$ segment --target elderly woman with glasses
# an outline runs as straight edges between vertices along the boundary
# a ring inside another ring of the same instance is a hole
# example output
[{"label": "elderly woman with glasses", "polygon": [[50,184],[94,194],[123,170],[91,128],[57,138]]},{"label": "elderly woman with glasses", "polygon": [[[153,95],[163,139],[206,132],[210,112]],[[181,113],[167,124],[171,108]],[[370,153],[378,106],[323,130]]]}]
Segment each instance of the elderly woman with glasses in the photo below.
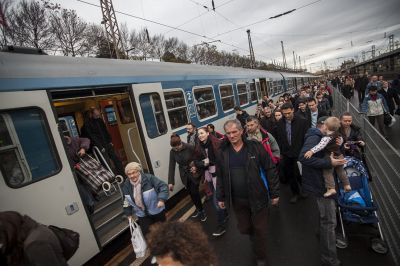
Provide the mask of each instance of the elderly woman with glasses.
[{"label": "elderly woman with glasses", "polygon": [[140,164],[135,162],[130,162],[125,168],[125,172],[128,178],[125,181],[122,186],[122,190],[124,197],[123,207],[125,215],[127,215],[129,219],[134,215],[138,218],[138,222],[141,227],[143,234],[146,235],[149,231],[149,226],[157,222],[163,222],[166,220],[165,213],[165,203],[169,196],[168,187],[166,183],[155,176],[147,173],[144,173]]},{"label": "elderly woman with glasses", "polygon": [[193,161],[205,158],[198,158],[194,151],[194,146],[186,143],[182,142],[179,136],[173,133],[170,140],[171,149],[170,154],[169,168],[168,181],[170,191],[173,191],[175,182],[175,170],[176,164],[178,164],[181,181],[188,191],[193,203],[196,207],[196,210],[192,216],[192,218],[199,217],[202,222],[206,221],[207,217],[203,208],[199,191],[199,187],[200,183],[203,173],[198,170],[197,172],[192,170],[193,165],[194,167]]}]

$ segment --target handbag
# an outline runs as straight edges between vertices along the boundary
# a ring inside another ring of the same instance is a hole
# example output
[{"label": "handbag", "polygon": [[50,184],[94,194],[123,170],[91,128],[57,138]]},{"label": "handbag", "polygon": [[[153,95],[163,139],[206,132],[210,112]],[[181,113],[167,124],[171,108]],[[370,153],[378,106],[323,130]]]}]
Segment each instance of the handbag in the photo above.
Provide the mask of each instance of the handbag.
[{"label": "handbag", "polygon": [[134,221],[130,218],[129,219],[129,226],[131,234],[131,240],[134,251],[136,255],[136,258],[140,258],[146,256],[147,244],[145,240],[141,229],[139,225]]},{"label": "handbag", "polygon": [[79,242],[80,234],[76,232],[69,229],[63,228],[58,227],[53,225],[49,225],[48,228],[56,235],[59,240],[62,247],[64,259],[68,260],[74,255],[76,251],[79,247]]},{"label": "handbag", "polygon": [[387,127],[388,126],[392,124],[392,115],[391,117],[390,113],[385,112],[384,115],[384,123]]}]

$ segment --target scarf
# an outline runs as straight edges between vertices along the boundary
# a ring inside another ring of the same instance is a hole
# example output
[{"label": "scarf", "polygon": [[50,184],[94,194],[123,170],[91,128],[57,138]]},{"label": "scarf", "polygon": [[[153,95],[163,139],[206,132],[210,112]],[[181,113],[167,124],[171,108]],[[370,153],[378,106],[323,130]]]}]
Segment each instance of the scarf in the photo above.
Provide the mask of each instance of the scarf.
[{"label": "scarf", "polygon": [[200,142],[200,144],[206,152],[206,156],[212,164],[215,163],[216,160],[214,151],[210,137],[208,137],[206,143]]},{"label": "scarf", "polygon": [[376,101],[378,97],[378,95],[376,94],[374,95],[370,95],[372,101]]},{"label": "scarf", "polygon": [[132,186],[133,190],[134,200],[135,204],[141,209],[144,210],[145,208],[142,197],[141,185],[142,177],[141,174],[136,182],[134,182],[130,180],[130,182]]}]

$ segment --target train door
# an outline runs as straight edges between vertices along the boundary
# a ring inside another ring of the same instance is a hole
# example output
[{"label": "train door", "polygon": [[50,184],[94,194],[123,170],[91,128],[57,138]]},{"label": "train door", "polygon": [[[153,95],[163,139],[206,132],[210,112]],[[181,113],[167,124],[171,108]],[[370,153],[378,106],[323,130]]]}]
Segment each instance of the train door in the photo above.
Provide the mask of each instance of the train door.
[{"label": "train door", "polygon": [[[161,83],[150,83],[146,84],[132,84],[132,91],[140,120],[141,127],[143,128],[143,133],[148,153],[150,159],[149,164],[149,168],[152,168],[154,174],[162,179],[168,183],[169,156],[170,150],[170,136],[172,131],[167,113],[167,107],[161,85]],[[175,178],[175,184],[176,188],[174,192],[178,191],[183,187],[179,178]],[[179,172],[175,171],[177,177]]]},{"label": "train door", "polygon": [[64,149],[63,143],[53,111],[46,91],[23,91],[19,92],[5,92],[1,94],[0,115],[0,211],[10,210],[16,211],[29,216],[41,223],[55,225],[79,232],[80,236],[80,247],[74,256],[70,259],[69,264],[74,265],[81,265],[91,257],[98,253],[99,249],[84,208]]}]

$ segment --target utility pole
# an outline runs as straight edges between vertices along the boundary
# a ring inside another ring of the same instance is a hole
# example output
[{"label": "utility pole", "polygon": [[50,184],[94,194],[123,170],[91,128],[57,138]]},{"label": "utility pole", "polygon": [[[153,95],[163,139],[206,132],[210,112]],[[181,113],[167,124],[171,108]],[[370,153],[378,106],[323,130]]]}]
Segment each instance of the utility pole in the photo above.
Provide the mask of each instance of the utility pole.
[{"label": "utility pole", "polygon": [[287,68],[286,58],[284,48],[283,41],[281,41],[282,52],[283,60],[283,68]]},{"label": "utility pole", "polygon": [[294,51],[293,52],[293,56],[294,66],[294,70],[296,70],[296,59]]},{"label": "utility pole", "polygon": [[362,51],[362,60],[364,63],[366,56],[366,55],[365,51]]},{"label": "utility pole", "polygon": [[247,30],[249,46],[250,54],[250,68],[254,69],[255,67],[255,57],[253,48],[250,34],[250,29]]},{"label": "utility pole", "polygon": [[394,35],[392,34],[390,35],[389,36],[389,52],[393,51],[394,49]]},{"label": "utility pole", "polygon": [[375,58],[375,45],[372,45],[372,46],[371,50],[372,48],[371,53],[372,58]]},{"label": "utility pole", "polygon": [[301,58],[299,55],[299,63],[300,73],[302,70],[301,62]]},{"label": "utility pole", "polygon": [[121,59],[126,58],[125,51],[123,46],[119,29],[112,2],[112,0],[100,0],[101,7],[103,19],[101,23],[104,24],[108,41],[110,43],[113,45],[111,53],[114,52],[117,59]]}]

